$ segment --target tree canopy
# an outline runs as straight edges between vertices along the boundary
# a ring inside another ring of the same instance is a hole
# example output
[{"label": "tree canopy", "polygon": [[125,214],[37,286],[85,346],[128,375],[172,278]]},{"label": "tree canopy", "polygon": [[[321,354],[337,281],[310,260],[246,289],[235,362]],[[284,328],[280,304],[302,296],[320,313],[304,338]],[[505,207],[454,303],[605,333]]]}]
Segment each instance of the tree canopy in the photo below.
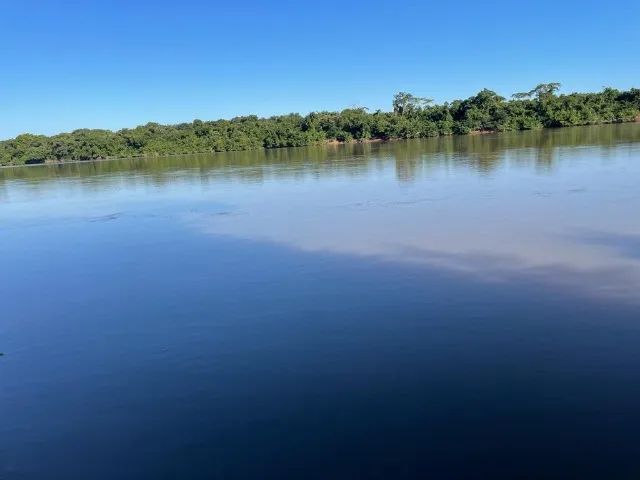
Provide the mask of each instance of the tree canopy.
[{"label": "tree canopy", "polygon": [[173,125],[162,125],[154,123],[114,132],[109,130],[83,129],[51,136],[25,134],[0,142],[0,165],[17,165],[52,162],[109,158],[232,151],[311,145],[331,141],[365,141],[371,139],[412,138],[491,131],[495,132],[634,121],[640,117],[640,88],[621,91],[608,87],[597,93],[576,93],[558,95],[559,83],[538,84],[530,91],[515,94],[508,100],[487,88],[469,98],[439,105],[426,98],[401,91],[393,97],[391,112],[377,111],[370,114],[365,107],[345,109],[339,112],[313,112],[306,115],[292,114],[262,118],[255,116],[236,117],[230,120],[205,121],[197,119],[192,122]]}]

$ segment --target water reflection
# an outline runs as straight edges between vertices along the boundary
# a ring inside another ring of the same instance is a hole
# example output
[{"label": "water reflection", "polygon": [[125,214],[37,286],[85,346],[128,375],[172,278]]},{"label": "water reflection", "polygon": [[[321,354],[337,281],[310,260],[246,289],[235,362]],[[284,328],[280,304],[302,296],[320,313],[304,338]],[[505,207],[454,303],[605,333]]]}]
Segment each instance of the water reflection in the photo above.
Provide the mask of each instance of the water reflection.
[{"label": "water reflection", "polygon": [[640,124],[379,144],[120,161],[0,170],[0,247],[2,251],[0,357],[0,478],[134,478],[494,478],[516,478],[526,471],[533,478],[631,478],[637,470],[636,436],[640,423],[638,292],[640,285],[640,191]]},{"label": "water reflection", "polygon": [[22,227],[46,222],[116,220],[122,216],[169,218],[206,233],[281,244],[303,250],[377,257],[395,261],[421,263],[464,272],[486,279],[507,281],[515,275],[525,273],[593,295],[635,299],[640,283],[640,260],[636,253],[640,222],[635,221],[640,202],[637,182],[640,177],[640,125],[634,124],[493,135],[453,137],[411,141],[233,153],[208,156],[166,157],[0,170],[4,207],[0,213],[6,225]]},{"label": "water reflection", "polygon": [[[24,180],[49,182],[53,179],[65,180],[87,178],[86,186],[98,186],[109,179],[96,177],[112,177],[112,181],[137,182],[142,181],[161,185],[178,179],[182,181],[190,177],[205,181],[209,178],[224,178],[255,182],[281,178],[322,177],[333,175],[352,175],[356,177],[368,174],[388,161],[395,161],[398,181],[410,181],[423,172],[435,168],[468,168],[480,173],[488,173],[500,167],[505,161],[524,166],[535,164],[539,170],[549,170],[565,151],[576,147],[596,149],[599,157],[605,159],[611,155],[612,148],[640,141],[640,124],[615,125],[569,128],[499,134],[440,137],[436,138],[382,143],[336,145],[200,155],[122,159],[105,162],[85,162],[23,168],[0,168],[0,181]],[[124,174],[122,179],[117,174]]]}]

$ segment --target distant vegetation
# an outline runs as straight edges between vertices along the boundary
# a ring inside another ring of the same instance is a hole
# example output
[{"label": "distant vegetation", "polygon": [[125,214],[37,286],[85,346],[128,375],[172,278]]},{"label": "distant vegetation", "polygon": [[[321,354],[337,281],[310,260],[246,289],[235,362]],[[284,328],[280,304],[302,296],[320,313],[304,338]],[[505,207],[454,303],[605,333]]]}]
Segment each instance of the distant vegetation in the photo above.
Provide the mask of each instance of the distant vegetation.
[{"label": "distant vegetation", "polygon": [[256,116],[238,117],[230,120],[196,121],[170,126],[151,123],[131,129],[124,129],[117,131],[83,129],[51,136],[24,134],[13,139],[0,142],[0,165],[19,165],[57,161],[231,151],[312,145],[329,141],[349,142],[376,139],[415,138],[481,132],[496,132],[635,121],[640,115],[640,89],[634,88],[628,91],[607,88],[597,93],[577,93],[557,95],[560,83],[539,84],[531,91],[514,94],[510,101],[487,88],[467,99],[436,105],[429,99],[402,92],[393,96],[393,112],[369,112],[367,108],[351,108],[338,112],[314,112],[304,116],[297,114],[260,118]]}]

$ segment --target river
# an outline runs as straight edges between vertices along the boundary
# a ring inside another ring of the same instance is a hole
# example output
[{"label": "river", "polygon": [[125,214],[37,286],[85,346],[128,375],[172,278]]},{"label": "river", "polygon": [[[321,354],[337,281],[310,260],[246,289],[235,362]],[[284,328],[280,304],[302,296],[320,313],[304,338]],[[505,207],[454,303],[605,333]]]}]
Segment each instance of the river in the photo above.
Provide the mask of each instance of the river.
[{"label": "river", "polygon": [[121,160],[0,169],[0,353],[0,477],[5,479],[346,478],[637,478],[640,473],[640,157],[640,123],[527,132],[177,157]]}]

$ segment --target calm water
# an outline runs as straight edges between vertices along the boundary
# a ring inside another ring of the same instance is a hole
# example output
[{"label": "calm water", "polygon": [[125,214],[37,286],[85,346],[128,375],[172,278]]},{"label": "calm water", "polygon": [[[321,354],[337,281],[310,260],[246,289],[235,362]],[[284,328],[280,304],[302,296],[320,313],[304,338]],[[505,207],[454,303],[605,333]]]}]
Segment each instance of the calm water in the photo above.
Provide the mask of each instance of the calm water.
[{"label": "calm water", "polygon": [[262,479],[447,478],[639,478],[640,465],[640,124],[362,145],[121,161],[0,170],[0,352],[0,479]]}]

